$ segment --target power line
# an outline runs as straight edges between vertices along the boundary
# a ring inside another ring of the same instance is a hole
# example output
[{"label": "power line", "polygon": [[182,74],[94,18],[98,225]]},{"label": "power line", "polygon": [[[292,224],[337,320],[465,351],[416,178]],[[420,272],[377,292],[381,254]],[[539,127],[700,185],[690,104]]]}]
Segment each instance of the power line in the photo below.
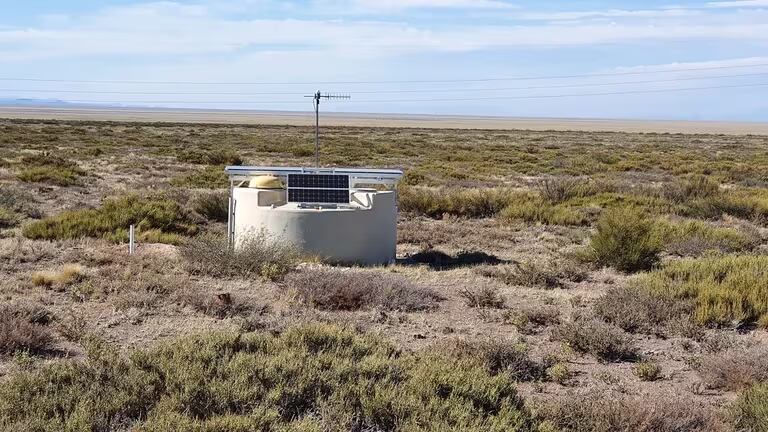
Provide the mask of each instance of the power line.
[{"label": "power line", "polygon": [[[422,99],[388,99],[356,100],[351,103],[395,103],[428,102],[474,101],[493,100],[536,99],[601,96],[643,94],[664,93],[719,89],[740,88],[761,87],[768,86],[768,83],[754,83],[752,84],[710,86],[667,89],[643,90],[635,90],[608,92],[568,94],[548,95],[514,96],[477,97],[467,98],[444,98]],[[71,100],[67,102],[99,104],[128,104],[132,103],[155,104],[237,104],[250,105],[273,104],[298,104],[303,102],[295,101],[261,101],[255,102],[241,101],[125,101],[84,100]]]},{"label": "power line", "polygon": [[758,67],[768,66],[768,62],[760,64],[704,67],[696,68],[684,68],[660,70],[652,70],[628,72],[597,73],[568,75],[534,76],[528,76],[497,78],[456,79],[434,80],[414,80],[350,81],[321,81],[299,82],[209,82],[187,81],[150,81],[128,80],[77,80],[7,77],[0,77],[0,81],[39,82],[73,83],[88,84],[151,84],[174,85],[324,85],[343,84],[347,85],[354,84],[399,84],[422,83],[455,83],[478,82],[509,81],[564,79],[636,75],[698,71],[719,70]]},{"label": "power line", "polygon": [[[604,87],[608,86],[663,83],[714,79],[762,76],[768,75],[768,71],[756,73],[725,75],[718,75],[694,77],[687,77],[659,80],[650,80],[581,84],[550,85],[546,86],[508,87],[459,89],[433,89],[399,90],[362,91],[353,92],[357,94],[394,94],[427,93],[464,92],[493,91],[530,90],[565,88]],[[303,95],[303,93],[289,92],[166,92],[126,91],[55,90],[39,89],[18,89],[0,88],[0,91],[9,92],[80,94],[140,95],[174,95],[197,96],[253,96],[276,95],[284,96],[297,95]]]}]

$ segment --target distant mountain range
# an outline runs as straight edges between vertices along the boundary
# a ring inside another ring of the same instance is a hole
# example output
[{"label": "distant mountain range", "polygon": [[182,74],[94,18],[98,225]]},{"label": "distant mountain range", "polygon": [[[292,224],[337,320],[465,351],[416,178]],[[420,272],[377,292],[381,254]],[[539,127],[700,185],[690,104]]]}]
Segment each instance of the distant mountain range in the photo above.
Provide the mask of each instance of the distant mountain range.
[{"label": "distant mountain range", "polygon": [[0,98],[0,106],[24,106],[47,107],[66,107],[89,106],[112,107],[116,107],[116,105],[104,104],[93,104],[75,103],[57,99],[46,99],[24,98]]}]

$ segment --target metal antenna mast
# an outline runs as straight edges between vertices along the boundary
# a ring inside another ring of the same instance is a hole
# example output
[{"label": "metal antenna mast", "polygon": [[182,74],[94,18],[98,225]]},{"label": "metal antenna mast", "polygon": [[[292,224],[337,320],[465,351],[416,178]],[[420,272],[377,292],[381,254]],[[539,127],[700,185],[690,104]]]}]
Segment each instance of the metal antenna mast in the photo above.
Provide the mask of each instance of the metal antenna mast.
[{"label": "metal antenna mast", "polygon": [[352,98],[348,95],[336,94],[322,94],[321,91],[318,91],[313,95],[304,96],[309,98],[313,98],[313,105],[315,110],[316,118],[315,144],[316,144],[315,154],[316,166],[318,168],[320,167],[319,154],[319,109],[321,100],[324,99],[328,100],[335,99],[348,99]]}]

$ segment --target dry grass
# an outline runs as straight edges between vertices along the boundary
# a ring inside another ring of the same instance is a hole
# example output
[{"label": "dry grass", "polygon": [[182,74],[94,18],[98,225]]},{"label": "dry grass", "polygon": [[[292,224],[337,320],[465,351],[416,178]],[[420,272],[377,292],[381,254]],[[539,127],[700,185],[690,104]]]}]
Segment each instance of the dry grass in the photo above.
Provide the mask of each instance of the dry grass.
[{"label": "dry grass", "polygon": [[727,351],[719,354],[702,358],[697,370],[703,382],[707,387],[715,389],[722,389],[730,391],[739,391],[760,383],[768,382],[768,348],[759,346],[751,349],[740,349]]},{"label": "dry grass", "polygon": [[486,277],[500,280],[508,285],[515,285],[529,287],[537,287],[547,289],[564,288],[566,282],[582,282],[588,277],[587,271],[578,264],[569,260],[541,264],[537,262],[526,262],[508,266],[487,266],[477,269],[478,273]]},{"label": "dry grass", "polygon": [[661,398],[651,401],[645,398],[632,397],[613,394],[609,396],[603,393],[594,393],[581,396],[571,395],[549,405],[545,405],[539,414],[540,418],[548,422],[552,429],[567,432],[704,432],[727,431],[716,414],[709,408],[690,401],[678,398]]},{"label": "dry grass", "polygon": [[448,357],[458,359],[475,358],[481,360],[489,372],[494,375],[501,373],[509,374],[515,381],[533,381],[541,379],[544,374],[544,366],[531,359],[525,345],[520,343],[515,343],[507,341],[471,341],[460,339],[455,339],[431,348],[436,351],[444,354]]},{"label": "dry grass", "polygon": [[683,319],[689,319],[693,309],[693,303],[659,296],[637,286],[620,286],[611,288],[593,304],[593,309],[596,315],[604,320],[617,326],[628,332],[635,333],[660,334],[667,330],[668,324],[676,320]]},{"label": "dry grass", "polygon": [[391,311],[411,312],[434,309],[441,298],[433,290],[415,285],[402,275],[387,273],[354,270],[342,271],[331,269],[312,269],[290,274],[285,278],[284,287],[297,295],[305,303],[321,310],[331,310],[354,311],[375,308]]},{"label": "dry grass", "polygon": [[78,264],[67,264],[57,271],[43,271],[33,273],[31,280],[34,285],[46,287],[65,286],[82,281],[85,277],[85,268]]},{"label": "dry grass", "polygon": [[760,384],[752,387],[743,393],[732,407],[731,412],[736,430],[750,432],[765,432],[768,428],[768,384]]}]

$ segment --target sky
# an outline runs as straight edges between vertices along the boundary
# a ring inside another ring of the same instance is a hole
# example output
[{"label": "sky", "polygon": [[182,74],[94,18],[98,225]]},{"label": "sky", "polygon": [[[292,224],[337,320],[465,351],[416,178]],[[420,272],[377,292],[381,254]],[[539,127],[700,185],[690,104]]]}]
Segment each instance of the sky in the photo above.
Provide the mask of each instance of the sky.
[{"label": "sky", "polygon": [[671,0],[621,1],[435,0],[231,0],[165,1],[119,0],[0,0],[0,99],[29,98],[145,106],[312,111],[311,99],[303,97],[316,92],[348,94],[351,99],[322,102],[322,111],[497,116],[697,120],[768,121],[768,0],[700,1]]}]

